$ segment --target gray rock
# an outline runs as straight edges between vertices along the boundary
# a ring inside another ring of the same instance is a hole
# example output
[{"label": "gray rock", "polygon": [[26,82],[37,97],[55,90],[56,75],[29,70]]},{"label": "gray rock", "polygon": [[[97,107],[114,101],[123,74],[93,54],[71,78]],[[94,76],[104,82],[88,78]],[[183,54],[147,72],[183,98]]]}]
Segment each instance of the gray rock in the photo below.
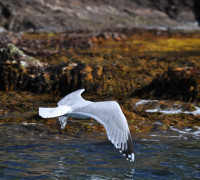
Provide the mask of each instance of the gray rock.
[{"label": "gray rock", "polygon": [[200,8],[198,0],[160,0],[156,1],[152,0],[139,0],[135,1],[129,0],[118,0],[108,1],[98,0],[94,1],[84,0],[59,0],[55,1],[51,0],[22,0],[18,1],[12,0],[0,0],[0,26],[1,26],[8,30],[17,31],[43,31],[47,32],[54,31],[58,32],[65,31],[85,31],[100,32],[105,29],[126,28],[161,28],[168,29],[166,28],[199,29],[198,22],[200,22]]}]

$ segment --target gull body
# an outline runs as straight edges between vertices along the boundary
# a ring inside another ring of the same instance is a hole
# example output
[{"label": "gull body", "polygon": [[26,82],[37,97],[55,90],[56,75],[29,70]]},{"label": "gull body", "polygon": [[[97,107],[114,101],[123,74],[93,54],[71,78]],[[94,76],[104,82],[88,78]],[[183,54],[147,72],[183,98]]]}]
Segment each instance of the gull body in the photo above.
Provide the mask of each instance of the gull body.
[{"label": "gull body", "polygon": [[80,89],[69,94],[62,99],[58,103],[58,107],[49,108],[39,107],[39,115],[44,118],[51,118],[58,117],[61,124],[61,128],[65,128],[67,122],[67,118],[70,117],[84,119],[93,118],[99,122],[105,127],[108,139],[112,142],[117,149],[128,159],[126,160],[134,161],[134,156],[133,149],[132,140],[127,121],[119,105],[116,101],[104,101],[96,102],[88,101],[82,98],[81,94],[85,89]]}]

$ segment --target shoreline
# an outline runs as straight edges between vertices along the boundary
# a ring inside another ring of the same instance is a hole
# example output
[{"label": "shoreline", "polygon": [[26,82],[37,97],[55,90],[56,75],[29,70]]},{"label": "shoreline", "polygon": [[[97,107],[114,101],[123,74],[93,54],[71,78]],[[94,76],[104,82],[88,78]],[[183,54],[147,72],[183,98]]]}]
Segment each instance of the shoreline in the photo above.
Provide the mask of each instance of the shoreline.
[{"label": "shoreline", "polygon": [[[182,108],[184,112],[191,111],[195,111],[195,106],[200,107],[199,103],[200,97],[200,77],[200,60],[200,49],[199,32],[193,32],[187,33],[178,31],[132,30],[124,31],[121,33],[112,32],[110,33],[106,32],[93,36],[62,33],[25,33],[19,34],[11,33],[6,36],[1,36],[1,61],[0,65],[2,70],[0,75],[1,81],[0,91],[1,103],[0,113],[1,117],[0,123],[42,123],[53,131],[61,133],[69,133],[83,130],[87,132],[94,131],[103,132],[104,130],[99,124],[89,125],[90,121],[82,123],[78,122],[78,128],[76,122],[72,127],[67,126],[66,132],[61,132],[57,119],[43,121],[38,117],[36,107],[50,105],[55,105],[60,98],[76,89],[85,88],[86,92],[83,96],[93,101],[114,99],[118,101],[130,125],[131,132],[150,132],[158,126],[153,124],[158,121],[164,124],[159,129],[164,130],[174,126],[181,129],[185,127],[193,128],[200,125],[200,117],[190,114],[162,114],[162,111],[151,113],[146,112],[147,109],[155,109],[159,107],[164,111],[174,107],[178,109]],[[141,99],[156,100],[160,101],[140,106],[134,109],[135,104]],[[27,113],[31,113],[26,118],[22,115]],[[13,43],[13,45],[6,46],[9,43]],[[6,116],[11,113],[14,116]],[[186,85],[182,89],[182,84]]]}]

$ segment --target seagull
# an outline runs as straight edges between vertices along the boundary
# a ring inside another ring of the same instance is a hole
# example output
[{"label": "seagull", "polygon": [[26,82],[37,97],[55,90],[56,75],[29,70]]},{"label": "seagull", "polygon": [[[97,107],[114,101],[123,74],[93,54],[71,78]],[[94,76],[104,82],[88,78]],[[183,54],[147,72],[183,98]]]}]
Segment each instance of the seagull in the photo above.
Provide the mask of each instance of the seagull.
[{"label": "seagull", "polygon": [[64,129],[66,125],[68,117],[78,118],[83,119],[87,119],[92,118],[96,120],[103,125],[106,131],[108,139],[112,142],[117,149],[126,157],[126,159],[133,163],[134,157],[132,141],[131,135],[129,129],[126,118],[121,109],[119,105],[116,101],[106,101],[94,102],[83,99],[81,95],[84,89],[79,89],[67,95],[57,103],[58,107],[48,108],[43,107],[39,107],[39,115],[43,118],[53,118],[58,117],[62,128]]}]

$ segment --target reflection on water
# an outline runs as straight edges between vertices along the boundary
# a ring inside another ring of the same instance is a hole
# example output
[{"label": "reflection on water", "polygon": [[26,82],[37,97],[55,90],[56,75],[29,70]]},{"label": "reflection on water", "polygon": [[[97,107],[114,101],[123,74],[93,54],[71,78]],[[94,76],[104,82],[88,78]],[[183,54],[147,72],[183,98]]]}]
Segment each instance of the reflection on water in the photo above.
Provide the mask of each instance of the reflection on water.
[{"label": "reflection on water", "polygon": [[170,138],[161,134],[147,135],[133,137],[135,156],[136,154],[136,159],[134,163],[128,162],[114,147],[107,139],[105,135],[101,135],[93,137],[66,137],[56,136],[42,137],[39,135],[30,134],[25,137],[22,133],[16,134],[16,131],[12,131],[10,127],[1,125],[3,127],[0,132],[0,141],[1,145],[0,150],[0,179],[83,179],[183,179],[200,178],[200,147],[199,140],[191,137],[187,138]]}]

